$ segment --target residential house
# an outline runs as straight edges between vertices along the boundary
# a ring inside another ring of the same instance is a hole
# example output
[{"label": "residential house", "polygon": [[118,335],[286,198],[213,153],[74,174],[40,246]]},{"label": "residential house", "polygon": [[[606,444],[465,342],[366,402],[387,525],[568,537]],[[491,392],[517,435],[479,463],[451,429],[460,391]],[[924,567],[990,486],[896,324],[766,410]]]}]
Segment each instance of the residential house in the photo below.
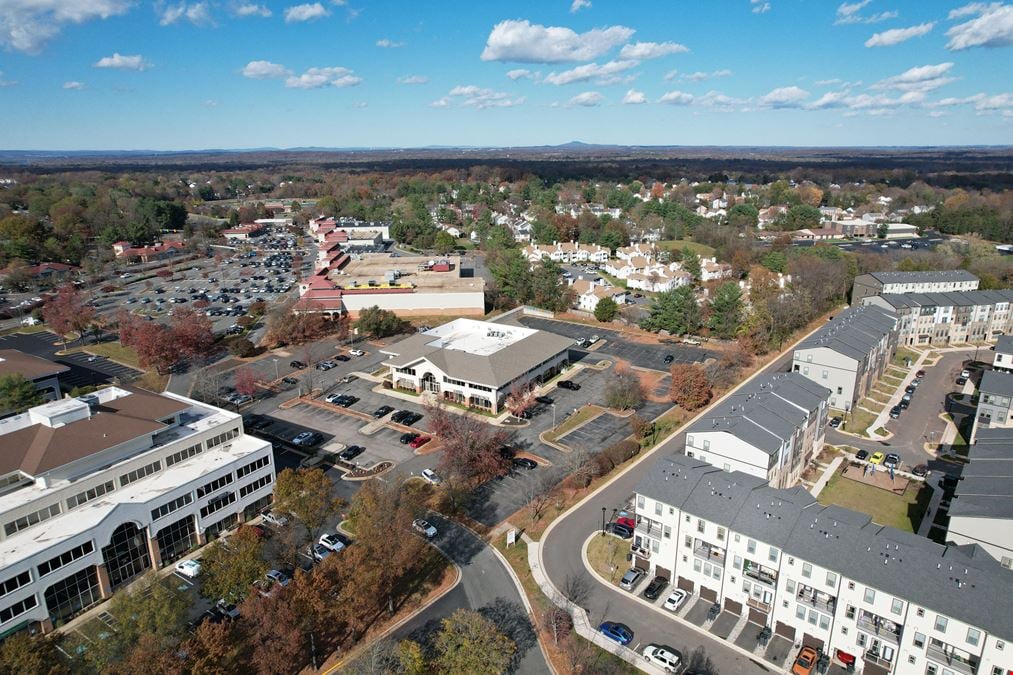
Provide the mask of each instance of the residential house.
[{"label": "residential house", "polygon": [[993,362],[993,370],[1008,372],[1013,372],[1013,335],[1003,335],[998,337],[998,340],[993,348],[995,352]]},{"label": "residential house", "polygon": [[701,258],[701,272],[700,281],[705,282],[727,279],[733,275],[733,271],[731,265],[717,262],[716,258],[712,257],[710,258]]},{"label": "residential house", "polygon": [[1013,417],[1010,413],[1013,406],[1013,373],[986,370],[982,376],[978,391],[979,398],[975,420],[975,433],[978,429],[991,428],[1013,428]]},{"label": "residential house", "polygon": [[615,301],[617,305],[624,305],[628,300],[628,293],[626,289],[613,287],[607,283],[579,278],[572,281],[571,286],[574,293],[574,306],[583,311],[593,313],[601,299],[608,297]]},{"label": "residential house", "polygon": [[581,244],[572,242],[554,242],[550,245],[529,244],[522,251],[532,264],[546,258],[558,263],[572,263],[583,262],[604,263],[608,261],[610,256],[610,249],[596,244]]}]

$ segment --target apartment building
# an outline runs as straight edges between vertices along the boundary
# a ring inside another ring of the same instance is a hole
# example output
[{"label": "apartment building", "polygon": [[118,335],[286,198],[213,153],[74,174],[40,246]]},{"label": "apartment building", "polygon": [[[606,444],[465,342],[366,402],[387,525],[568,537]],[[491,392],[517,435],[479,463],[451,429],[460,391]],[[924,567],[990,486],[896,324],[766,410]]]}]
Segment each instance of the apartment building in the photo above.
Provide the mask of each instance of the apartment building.
[{"label": "apartment building", "polygon": [[1013,428],[979,428],[976,433],[974,442],[969,449],[968,463],[963,469],[948,512],[949,520],[947,538],[957,544],[977,544],[1007,569],[1013,569]]},{"label": "apartment building", "polygon": [[462,318],[416,334],[379,350],[390,357],[383,363],[389,370],[387,378],[393,387],[420,393],[428,392],[446,401],[495,413],[500,412],[506,399],[515,388],[543,381],[557,375],[567,363],[573,340],[547,331]]},{"label": "apartment building", "polygon": [[865,297],[887,294],[933,293],[976,290],[979,286],[979,278],[965,270],[940,270],[942,271],[876,272],[859,275],[855,278],[852,294],[852,304],[858,305]]},{"label": "apartment building", "polygon": [[862,301],[864,305],[876,305],[894,313],[898,318],[898,343],[902,345],[926,345],[941,346],[971,342],[982,342],[995,340],[1001,335],[1013,332],[1013,289],[999,290],[979,290],[932,293],[887,294],[867,297]]},{"label": "apartment building", "polygon": [[820,329],[802,341],[794,351],[792,370],[831,390],[830,406],[835,409],[849,411],[866,395],[885,370],[895,352],[897,343],[896,316],[890,312],[874,306],[850,307],[836,316]]},{"label": "apartment building", "polygon": [[574,294],[574,299],[573,303],[576,308],[588,312],[594,312],[600,300],[604,298],[610,298],[618,305],[625,305],[628,301],[628,291],[624,288],[614,287],[607,283],[579,278],[569,284]]},{"label": "apartment building", "polygon": [[659,460],[635,490],[637,526],[632,546],[633,564],[695,594],[698,602],[715,603],[725,612],[751,623],[757,632],[767,626],[789,649],[804,645],[823,649],[839,666],[851,662],[868,674],[935,675],[1002,675],[1013,667],[1013,577],[978,546],[941,545],[913,534],[877,525],[867,515],[834,506],[822,506],[802,488],[775,489],[762,479],[736,471],[726,472],[691,457],[677,455]]},{"label": "apartment building", "polygon": [[1005,372],[1013,372],[1013,335],[1003,335],[998,337],[996,344],[994,345],[993,370]]},{"label": "apartment building", "polygon": [[546,258],[558,263],[569,263],[584,262],[603,263],[607,262],[610,256],[610,249],[596,244],[585,244],[572,242],[555,242],[551,245],[530,244],[521,250],[530,262],[534,263]]},{"label": "apartment building", "polygon": [[762,479],[776,487],[791,487],[797,483],[805,467],[822,450],[829,407],[830,390],[797,373],[780,373],[753,379],[704,415],[686,429],[685,454],[727,471],[739,471]]},{"label": "apartment building", "polygon": [[196,546],[256,512],[270,502],[275,475],[271,443],[244,434],[241,416],[170,393],[158,394],[135,388],[112,386],[84,396],[48,403],[0,421],[0,560],[0,635],[26,629],[49,631],[106,598],[139,574],[168,565]]},{"label": "apartment building", "polygon": [[1013,427],[1013,416],[1009,413],[1013,404],[1013,373],[1009,373],[989,370],[983,373],[978,392],[979,396],[975,424],[975,429]]}]

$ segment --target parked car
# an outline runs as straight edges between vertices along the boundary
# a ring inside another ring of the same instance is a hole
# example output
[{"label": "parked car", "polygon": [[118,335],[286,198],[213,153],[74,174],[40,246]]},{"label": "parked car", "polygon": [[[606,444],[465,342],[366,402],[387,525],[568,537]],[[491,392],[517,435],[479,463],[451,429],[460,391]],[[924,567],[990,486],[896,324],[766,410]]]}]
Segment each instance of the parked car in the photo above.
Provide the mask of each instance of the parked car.
[{"label": "parked car", "polygon": [[328,361],[322,361],[316,364],[316,370],[327,371],[336,367],[336,364],[332,361],[326,360]]},{"label": "parked car", "polygon": [[339,382],[346,384],[350,383],[358,379],[358,376],[349,374],[340,378]]},{"label": "parked car", "polygon": [[606,621],[599,625],[599,632],[608,638],[622,645],[626,645],[633,641],[633,631],[623,624],[616,622],[612,622]]},{"label": "parked car", "polygon": [[535,399],[536,402],[546,405],[551,405],[555,402],[551,397],[545,396],[536,396]]},{"label": "parked car", "polygon": [[528,458],[514,458],[512,461],[512,465],[516,468],[522,468],[528,470],[536,469],[538,466],[537,462]]},{"label": "parked car", "polygon": [[358,397],[351,395],[342,395],[336,403],[340,406],[347,408],[354,404],[360,400]]},{"label": "parked car", "polygon": [[424,535],[427,539],[431,539],[437,536],[438,531],[434,526],[424,519],[417,519],[413,521],[413,528],[418,532]]},{"label": "parked car", "polygon": [[421,473],[421,477],[426,481],[434,485],[438,485],[442,483],[442,479],[437,473],[430,469],[424,469]]},{"label": "parked car", "polygon": [[915,375],[915,377],[919,379],[923,379],[924,378],[926,374],[926,370],[918,370]]},{"label": "parked car", "polygon": [[791,675],[810,675],[813,671],[815,667],[817,658],[817,653],[812,647],[804,646],[801,650],[792,667]]},{"label": "parked car", "polygon": [[617,523],[609,523],[606,527],[606,531],[615,535],[623,539],[632,539],[634,532],[633,528]]},{"label": "parked car", "polygon": [[901,459],[899,455],[895,453],[888,453],[885,457],[883,461],[883,465],[890,468],[899,468],[901,461]]},{"label": "parked car", "polygon": [[678,588],[673,590],[663,604],[663,608],[669,611],[676,612],[689,595],[688,591]]},{"label": "parked car", "polygon": [[902,401],[910,402],[912,399],[912,394],[910,393],[904,393],[902,397]]},{"label": "parked car", "polygon": [[869,452],[864,449],[860,449],[856,454],[856,459],[861,460],[866,460],[869,456]]},{"label": "parked car", "polygon": [[317,543],[310,546],[307,552],[312,559],[316,562],[322,562],[326,557],[330,555],[333,551],[319,543]]},{"label": "parked car", "polygon": [[399,440],[400,444],[409,444],[421,435],[416,432],[407,432],[402,434]]},{"label": "parked car", "polygon": [[899,405],[895,405],[890,409],[889,416],[893,419],[899,418],[903,410]]},{"label": "parked car", "polygon": [[969,378],[971,375],[971,371],[968,369],[963,369],[961,372],[960,377],[965,378]]},{"label": "parked car", "polygon": [[916,391],[920,380],[914,379],[905,389],[905,393],[912,394]]},{"label": "parked car", "polygon": [[928,474],[929,470],[928,466],[924,464],[920,464],[915,466],[912,470],[912,474],[919,477],[924,477]]},{"label": "parked car", "polygon": [[600,340],[601,339],[599,335],[595,334],[589,337],[589,344],[593,344]]},{"label": "parked car", "polygon": [[285,526],[289,520],[284,515],[271,511],[265,511],[262,515],[263,521],[271,525],[279,527]]},{"label": "parked car", "polygon": [[834,417],[830,419],[829,426],[834,429],[837,429],[842,425],[843,419],[839,417]]},{"label": "parked car", "polygon": [[342,362],[347,362],[351,360],[351,359],[348,355],[342,354],[340,354],[336,356],[335,357],[336,360]]},{"label": "parked car", "polygon": [[557,384],[558,388],[570,389],[568,390],[576,391],[580,389],[580,385],[572,380],[560,380]]},{"label": "parked car", "polygon": [[272,569],[266,573],[265,578],[269,581],[283,586],[287,586],[291,580],[284,572],[276,569]]},{"label": "parked car", "polygon": [[191,559],[178,562],[175,566],[175,572],[190,579],[193,579],[200,575],[201,565],[198,560]]},{"label": "parked car", "polygon": [[668,580],[660,576],[655,576],[645,590],[643,594],[645,598],[653,601],[659,598],[663,590],[669,585]]},{"label": "parked car", "polygon": [[905,398],[900,401],[897,405],[902,411],[907,410],[910,406],[910,402],[911,402],[909,398]]},{"label": "parked car", "polygon": [[637,584],[644,575],[643,571],[635,568],[631,568],[625,573],[620,582],[619,586],[625,590],[631,591]]},{"label": "parked car", "polygon": [[298,380],[296,378],[288,377],[283,377],[281,381],[285,384],[294,386],[298,384]]},{"label": "parked car", "polygon": [[648,662],[661,667],[667,673],[674,673],[678,671],[682,662],[681,652],[669,646],[650,644],[644,648],[642,653],[644,657]]},{"label": "parked car", "polygon": [[361,357],[365,355],[365,351],[355,348],[357,349],[353,349],[349,350],[349,355],[357,357]]},{"label": "parked car", "polygon": [[365,450],[364,446],[352,445],[339,453],[339,458],[344,461],[350,461],[364,452]]},{"label": "parked car", "polygon": [[962,386],[966,385],[967,381],[967,377],[965,376],[961,376],[956,379],[955,384],[962,387]]},{"label": "parked car", "polygon": [[416,449],[420,448],[427,443],[431,441],[431,437],[427,436],[419,436],[409,443],[409,447]]},{"label": "parked car", "polygon": [[393,411],[393,408],[390,406],[382,406],[373,412],[373,416],[378,419],[384,417]]},{"label": "parked car", "polygon": [[336,534],[326,533],[321,535],[318,541],[318,544],[325,547],[331,551],[338,552],[345,548],[345,544]]},{"label": "parked car", "polygon": [[622,525],[631,529],[635,529],[636,525],[635,519],[628,517],[623,516],[616,518],[616,523]]},{"label": "parked car", "polygon": [[869,463],[875,465],[879,465],[883,463],[885,459],[884,453],[880,452],[876,452],[868,459]]},{"label": "parked car", "polygon": [[671,354],[666,354],[664,358],[664,362],[665,364],[669,364],[673,362],[675,357]]},{"label": "parked car", "polygon": [[301,432],[292,439],[293,444],[304,447],[314,445],[318,440],[318,435],[314,432]]}]

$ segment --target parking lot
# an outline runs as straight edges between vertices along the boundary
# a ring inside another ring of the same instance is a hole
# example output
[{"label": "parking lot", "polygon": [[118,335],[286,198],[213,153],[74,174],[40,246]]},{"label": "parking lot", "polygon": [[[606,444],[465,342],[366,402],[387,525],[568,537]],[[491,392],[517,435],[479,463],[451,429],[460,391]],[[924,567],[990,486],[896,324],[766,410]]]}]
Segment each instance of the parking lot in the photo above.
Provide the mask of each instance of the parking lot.
[{"label": "parking lot", "polygon": [[56,344],[61,338],[47,331],[28,334],[15,333],[0,338],[0,349],[14,349],[50,360],[69,367],[69,371],[58,376],[62,387],[67,390],[77,387],[91,386],[108,383],[116,379],[122,382],[129,382],[141,374],[138,370],[120,364],[100,356],[93,356],[86,353],[73,353],[61,356],[54,355],[63,347]]},{"label": "parking lot", "polygon": [[551,332],[578,340],[596,334],[605,342],[599,342],[597,348],[592,349],[591,355],[609,355],[631,363],[635,366],[663,371],[668,371],[670,364],[665,364],[665,356],[671,355],[674,363],[691,363],[702,362],[713,355],[707,350],[680,344],[654,344],[634,342],[624,338],[620,332],[601,327],[584,325],[530,316],[521,316],[516,318],[517,323],[528,327]]}]

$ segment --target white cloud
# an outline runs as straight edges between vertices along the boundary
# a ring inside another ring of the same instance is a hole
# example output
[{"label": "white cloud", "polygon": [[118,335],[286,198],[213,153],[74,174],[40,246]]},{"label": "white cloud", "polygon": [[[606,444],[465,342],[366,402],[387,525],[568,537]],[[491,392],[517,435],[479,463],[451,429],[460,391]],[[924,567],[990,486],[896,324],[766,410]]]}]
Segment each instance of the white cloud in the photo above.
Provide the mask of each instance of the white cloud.
[{"label": "white cloud", "polygon": [[259,17],[266,18],[272,16],[272,11],[265,5],[260,5],[253,3],[247,3],[234,6],[233,12],[240,17]]},{"label": "white cloud", "polygon": [[928,113],[928,117],[937,118],[942,117],[947,115],[949,113],[947,113],[943,111],[932,111]]},{"label": "white cloud", "polygon": [[368,107],[368,102],[364,101],[357,101],[352,104],[354,108],[359,109],[363,109]]},{"label": "white cloud", "polygon": [[845,89],[859,86],[862,84],[862,80],[854,81],[844,81],[839,78],[818,80],[813,83],[817,86],[822,86],[839,85]]},{"label": "white cloud", "polygon": [[620,44],[628,41],[635,31],[625,26],[615,26],[593,29],[581,34],[565,27],[548,27],[523,20],[506,20],[495,25],[487,39],[487,43],[481,55],[482,61],[509,61],[527,63],[556,63],[591,60]]},{"label": "white cloud", "polygon": [[534,79],[538,74],[527,69],[512,69],[506,73],[507,77],[515,81],[519,79]]},{"label": "white cloud", "polygon": [[58,35],[66,24],[79,24],[98,19],[103,19],[124,14],[133,7],[133,0],[0,0],[0,45],[19,51],[34,54],[40,51],[46,42]]},{"label": "white cloud", "polygon": [[319,19],[330,15],[330,13],[321,3],[317,2],[311,4],[307,3],[290,7],[285,10],[284,15],[286,23],[304,22]]},{"label": "white cloud", "polygon": [[848,24],[871,24],[898,17],[898,11],[884,11],[868,15],[862,15],[861,10],[871,3],[872,0],[863,0],[853,3],[843,3],[837,8],[835,25]]},{"label": "white cloud", "polygon": [[218,100],[212,99],[208,99],[202,102],[203,107],[208,108],[217,108],[220,104]]},{"label": "white cloud", "polygon": [[563,85],[596,79],[600,81],[607,80],[619,74],[637,66],[639,62],[634,60],[618,61],[613,60],[601,65],[594,63],[582,65],[566,71],[549,73],[545,78],[545,82],[557,85]]},{"label": "white cloud", "polygon": [[703,96],[696,99],[696,104],[706,107],[725,112],[731,111],[736,106],[743,105],[746,101],[728,96],[720,92],[712,90],[708,92]]},{"label": "white cloud", "polygon": [[404,46],[405,42],[396,42],[387,38],[384,38],[376,41],[376,46],[382,48],[399,48]]},{"label": "white cloud", "polygon": [[890,77],[873,84],[871,88],[879,90],[888,89],[894,89],[902,91],[912,91],[929,92],[957,79],[946,75],[955,64],[948,62],[940,64],[920,66],[912,68],[899,75]]},{"label": "white cloud", "polygon": [[398,83],[406,85],[412,85],[425,84],[429,82],[429,78],[421,75],[411,75],[397,78]]},{"label": "white cloud", "polygon": [[570,11],[571,13],[575,13],[582,9],[591,8],[592,4],[591,0],[573,0],[571,4]]},{"label": "white cloud", "polygon": [[677,70],[671,71],[664,76],[664,80],[672,80],[677,78],[683,81],[698,82],[716,78],[727,77],[733,74],[731,70],[727,69],[722,69],[708,72],[702,71],[679,75]]},{"label": "white cloud", "polygon": [[975,105],[975,109],[981,111],[992,111],[1013,108],[1013,95],[1004,93],[992,96],[983,96],[979,98]]},{"label": "white cloud", "polygon": [[290,71],[282,65],[263,60],[257,60],[248,63],[241,72],[243,76],[252,79],[273,79],[285,77],[290,74]]},{"label": "white cloud", "polygon": [[568,106],[595,107],[600,106],[604,99],[604,98],[599,92],[593,91],[587,91],[572,97],[567,104]]},{"label": "white cloud", "polygon": [[86,88],[85,84],[79,81],[68,81],[63,84],[62,88],[66,90],[83,90]]},{"label": "white cloud", "polygon": [[203,1],[194,3],[181,2],[177,4],[165,6],[161,11],[159,24],[163,26],[172,25],[184,19],[197,26],[211,26],[215,24],[211,15],[208,3]]},{"label": "white cloud", "polygon": [[989,4],[981,3],[972,3],[951,11],[948,18],[952,19],[968,16],[976,16],[976,18],[954,26],[945,33],[950,39],[945,48],[957,51],[975,47],[1003,47],[1013,45],[1013,5],[994,2]]},{"label": "white cloud", "polygon": [[666,92],[659,100],[659,102],[672,105],[687,105],[693,102],[695,98],[692,94],[687,93],[675,90],[677,91]]},{"label": "white cloud", "polygon": [[763,0],[750,0],[750,4],[752,5],[752,13],[757,14],[762,14],[770,11],[772,7],[770,2],[766,2]]},{"label": "white cloud", "polygon": [[646,60],[658,58],[671,54],[688,52],[690,50],[686,46],[678,43],[670,42],[659,43],[653,42],[637,42],[623,46],[619,54],[619,58],[623,59],[640,60]]},{"label": "white cloud", "polygon": [[3,71],[0,71],[0,88],[11,87],[17,85],[19,81],[12,80],[8,80],[4,79],[3,75]]},{"label": "white cloud", "polygon": [[809,97],[809,92],[796,86],[789,86],[774,89],[760,98],[758,102],[760,106],[778,108],[796,108],[801,107],[803,101]]},{"label": "white cloud", "polygon": [[805,105],[806,109],[821,109],[842,107],[846,107],[849,99],[851,95],[849,91],[843,90],[841,91],[834,91],[823,94],[820,98],[813,102]]},{"label": "white cloud", "polygon": [[635,105],[647,103],[647,99],[644,92],[631,89],[626,92],[622,101],[623,104],[628,104]]},{"label": "white cloud", "polygon": [[314,67],[308,69],[302,74],[297,76],[293,75],[286,78],[285,83],[285,88],[314,89],[330,86],[339,88],[355,86],[362,82],[362,78],[355,76],[351,70],[343,67]]},{"label": "white cloud", "polygon": [[457,104],[463,107],[469,107],[481,110],[491,108],[505,108],[520,105],[525,101],[524,97],[511,98],[510,94],[472,85],[457,85],[447,95],[431,103],[430,106],[440,108]]},{"label": "white cloud", "polygon": [[93,67],[102,68],[143,71],[151,67],[151,64],[144,60],[143,56],[139,55],[122,55],[116,52],[112,56],[104,57],[95,63]]},{"label": "white cloud", "polygon": [[892,29],[874,34],[864,43],[866,47],[878,47],[893,46],[914,38],[926,35],[933,29],[935,22],[929,22],[905,28],[897,29]]}]

